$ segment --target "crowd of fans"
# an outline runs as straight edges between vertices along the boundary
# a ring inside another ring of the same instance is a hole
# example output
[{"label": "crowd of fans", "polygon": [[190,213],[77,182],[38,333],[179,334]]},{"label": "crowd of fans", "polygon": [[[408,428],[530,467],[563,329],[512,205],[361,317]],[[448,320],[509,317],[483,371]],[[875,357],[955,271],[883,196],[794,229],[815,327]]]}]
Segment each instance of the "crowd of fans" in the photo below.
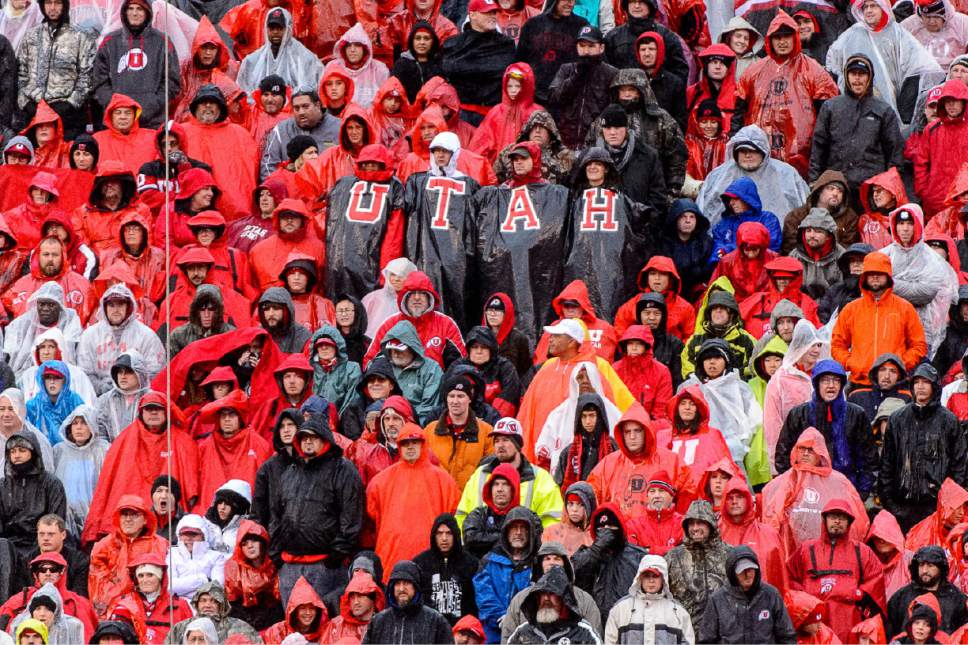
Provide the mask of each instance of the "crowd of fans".
[{"label": "crowd of fans", "polygon": [[968,240],[968,5],[958,0],[767,0],[728,2],[674,0],[121,0],[4,0],[0,10],[0,408],[0,645],[340,643],[968,643]]}]

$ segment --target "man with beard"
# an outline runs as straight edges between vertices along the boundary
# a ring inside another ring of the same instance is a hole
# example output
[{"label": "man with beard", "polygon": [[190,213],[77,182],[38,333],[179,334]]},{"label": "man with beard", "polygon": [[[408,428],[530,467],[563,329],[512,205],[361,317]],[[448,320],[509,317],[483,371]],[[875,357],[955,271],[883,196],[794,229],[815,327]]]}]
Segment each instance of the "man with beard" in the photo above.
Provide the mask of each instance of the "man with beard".
[{"label": "man with beard", "polygon": [[720,536],[717,519],[711,504],[703,499],[691,502],[682,522],[684,536],[681,544],[670,550],[665,556],[669,566],[669,586],[675,598],[680,601],[689,613],[694,625],[700,624],[710,599],[716,591],[728,583],[726,564],[730,550]]},{"label": "man with beard", "polygon": [[[821,534],[819,538],[803,542],[790,556],[787,563],[791,588],[807,592],[823,600],[827,606],[830,626],[841,640],[847,640],[854,625],[878,612],[883,612],[885,597],[883,571],[881,564],[870,547],[849,535],[851,525],[855,520],[855,510],[849,502],[843,499],[833,499],[826,504],[821,513]],[[907,604],[904,610],[906,618]]]},{"label": "man with beard", "polygon": [[795,249],[800,237],[798,230],[801,223],[813,208],[826,209],[836,224],[836,242],[845,248],[860,241],[858,229],[858,215],[848,203],[848,184],[843,172],[827,169],[812,184],[809,198],[805,204],[789,212],[783,220],[783,240],[781,248],[782,253],[788,254]]},{"label": "man with beard", "polygon": [[869,421],[875,419],[879,408],[884,401],[889,398],[899,399],[905,403],[911,402],[911,393],[907,384],[908,374],[902,361],[896,354],[886,353],[879,356],[875,361],[868,375],[871,383],[870,387],[854,388],[848,397],[848,401],[863,408]]},{"label": "man with beard", "polygon": [[909,608],[916,598],[925,594],[933,595],[940,610],[939,629],[950,634],[968,621],[968,611],[966,607],[967,596],[948,579],[949,562],[942,547],[935,545],[927,545],[917,550],[909,566],[912,581],[896,591],[887,604],[886,630],[889,636],[895,636],[903,632],[907,622]]},{"label": "man with beard", "polygon": [[81,321],[88,320],[95,302],[92,286],[84,277],[72,270],[65,260],[66,250],[65,244],[55,237],[47,237],[39,243],[30,262],[30,272],[15,282],[2,297],[3,305],[11,316],[20,316],[26,309],[30,296],[46,282],[56,282],[63,288],[65,304],[76,311]]},{"label": "man with beard", "polygon": [[597,28],[587,25],[578,30],[577,41],[578,62],[562,64],[550,85],[549,105],[559,126],[562,140],[565,146],[575,149],[584,142],[592,122],[609,103],[609,88],[618,70],[604,61],[605,46],[603,36]]},{"label": "man with beard", "polygon": [[391,572],[387,586],[387,608],[373,616],[362,640],[363,644],[374,644],[392,642],[396,640],[401,642],[442,644],[453,642],[450,625],[444,617],[434,609],[425,605],[420,592],[420,571],[416,564],[408,559],[397,563]]},{"label": "man with beard", "polygon": [[512,633],[507,642],[513,644],[565,642],[599,644],[602,640],[591,625],[581,616],[575,594],[566,572],[562,567],[553,567],[533,585],[523,604],[522,610],[528,621],[521,625]]},{"label": "man with beard", "polygon": [[281,352],[288,354],[302,352],[307,345],[311,337],[311,332],[306,327],[295,320],[295,310],[291,296],[287,290],[280,287],[271,287],[262,294],[259,303],[258,313],[260,325],[269,333]]}]

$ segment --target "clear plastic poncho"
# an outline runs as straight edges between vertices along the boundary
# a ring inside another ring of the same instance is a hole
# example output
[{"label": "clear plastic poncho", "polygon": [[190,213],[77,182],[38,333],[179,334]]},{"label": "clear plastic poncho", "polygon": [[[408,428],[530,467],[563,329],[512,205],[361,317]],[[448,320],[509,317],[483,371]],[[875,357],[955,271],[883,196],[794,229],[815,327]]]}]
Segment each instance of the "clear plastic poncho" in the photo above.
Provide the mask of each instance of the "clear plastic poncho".
[{"label": "clear plastic poncho", "polygon": [[709,426],[720,430],[726,442],[733,460],[737,464],[743,464],[753,438],[762,422],[762,411],[752,391],[746,383],[742,381],[735,369],[730,369],[726,374],[703,383],[694,372],[678,389],[679,392],[693,384],[699,386],[709,406],[710,413]]},{"label": "clear plastic poncho", "polygon": [[828,50],[825,66],[830,73],[838,78],[838,85],[842,92],[846,89],[843,66],[851,55],[864,54],[874,65],[874,88],[876,95],[897,111],[897,94],[901,89],[905,79],[912,77],[920,77],[918,96],[944,80],[944,71],[926,48],[909,32],[896,22],[890,3],[885,0],[876,0],[884,14],[883,25],[877,30],[867,25],[862,14],[861,3],[856,0],[852,3],[851,12],[856,22],[839,36]]}]

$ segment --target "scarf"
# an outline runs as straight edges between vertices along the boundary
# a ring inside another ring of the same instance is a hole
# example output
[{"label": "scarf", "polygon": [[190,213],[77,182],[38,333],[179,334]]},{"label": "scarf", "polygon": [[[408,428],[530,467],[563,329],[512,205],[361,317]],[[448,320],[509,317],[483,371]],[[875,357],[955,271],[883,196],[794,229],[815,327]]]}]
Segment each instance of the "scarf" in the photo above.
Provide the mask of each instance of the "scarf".
[{"label": "scarf", "polygon": [[[564,477],[561,489],[566,490],[571,484],[587,479],[585,473],[590,472],[594,466],[612,452],[612,446],[607,437],[596,433],[590,436],[583,432],[576,432],[572,443],[564,460]],[[584,443],[588,437],[589,444]]]},{"label": "scarf", "polygon": [[814,392],[809,405],[813,424],[815,428],[830,427],[834,450],[832,457],[833,468],[845,474],[851,470],[850,448],[845,429],[847,403],[842,391],[833,402],[828,403],[821,400],[818,394]]},{"label": "scarf", "polygon": [[601,144],[610,155],[618,173],[621,174],[630,161],[634,148],[631,131],[630,131],[624,143],[621,147],[613,147],[603,140]]}]

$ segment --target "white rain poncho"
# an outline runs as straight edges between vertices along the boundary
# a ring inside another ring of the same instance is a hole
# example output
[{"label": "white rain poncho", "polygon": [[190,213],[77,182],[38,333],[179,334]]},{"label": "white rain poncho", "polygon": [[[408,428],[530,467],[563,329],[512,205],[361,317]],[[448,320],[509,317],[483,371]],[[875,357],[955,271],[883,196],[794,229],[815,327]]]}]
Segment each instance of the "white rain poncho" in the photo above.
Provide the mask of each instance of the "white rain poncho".
[{"label": "white rain poncho", "polygon": [[[928,358],[932,358],[945,336],[950,304],[957,301],[958,278],[952,266],[925,244],[923,237],[923,216],[920,206],[908,203],[890,214],[891,229],[895,242],[880,250],[891,259],[894,293],[911,303],[915,308],[923,326],[928,347]],[[909,212],[915,219],[915,242],[909,247],[903,247],[893,234],[896,217],[903,212]]]},{"label": "white rain poncho", "polygon": [[273,55],[268,33],[268,19],[271,12],[266,12],[266,22],[263,26],[265,36],[264,45],[244,58],[241,63],[236,80],[237,84],[246,92],[251,93],[257,89],[262,79],[273,74],[280,76],[292,87],[294,92],[301,90],[318,90],[323,68],[318,58],[308,49],[293,37],[293,27],[291,14],[286,9],[278,8],[283,13],[286,24],[285,33],[279,46],[277,55]]},{"label": "white rain poncho", "polygon": [[767,384],[763,412],[764,436],[768,452],[770,464],[774,464],[776,446],[785,418],[793,407],[809,401],[813,393],[813,386],[810,375],[801,370],[798,365],[805,354],[816,345],[820,345],[816,361],[831,358],[829,339],[808,320],[802,319],[796,323],[793,335],[780,367]]},{"label": "white rain poncho", "polygon": [[[62,596],[53,583],[48,582],[35,592],[33,596],[46,596],[52,599],[56,607],[52,624],[48,626],[48,637],[46,641],[49,645],[72,645],[86,642],[84,635],[84,624],[77,618],[68,615],[64,612]],[[32,617],[28,608],[24,610],[14,618],[9,627],[10,633],[15,633],[18,626],[24,621]]]},{"label": "white rain poncho", "polygon": [[34,340],[48,328],[40,324],[37,313],[37,302],[42,299],[52,301],[58,304],[60,311],[56,328],[62,332],[63,338],[61,345],[62,354],[61,359],[68,363],[75,363],[76,349],[84,328],[75,310],[65,307],[65,298],[63,288],[56,281],[44,282],[29,298],[26,311],[11,322],[6,329],[3,350],[8,357],[8,362],[14,374],[18,376],[18,380],[27,369],[36,364],[33,356]]},{"label": "white rain poncho", "polygon": [[886,0],[876,0],[884,13],[885,21],[882,27],[877,30],[867,25],[862,15],[861,2],[852,2],[851,11],[856,23],[841,34],[828,50],[825,66],[832,75],[838,78],[839,90],[844,91],[843,67],[849,57],[859,54],[865,55],[874,65],[874,93],[897,111],[897,94],[901,91],[905,78],[920,77],[918,92],[919,96],[944,80],[944,73],[939,64],[914,36],[895,21],[891,6]]},{"label": "white rain poncho", "polygon": [[[338,69],[351,78],[354,82],[354,93],[351,101],[366,109],[370,108],[379,89],[389,76],[389,71],[386,65],[373,57],[372,41],[361,23],[356,23],[340,37],[334,46],[333,59],[326,66],[324,72],[334,68]],[[359,44],[365,49],[365,60],[362,65],[356,68],[351,67],[346,60],[344,49],[349,44]]]},{"label": "white rain poncho", "polygon": [[192,598],[202,586],[214,581],[224,586],[224,568],[228,554],[210,549],[208,525],[205,519],[196,514],[187,514],[177,524],[176,535],[184,529],[194,529],[204,536],[204,540],[194,543],[190,552],[181,539],[169,551],[169,578],[172,591],[181,598]]},{"label": "white rain poncho", "polygon": [[[33,340],[30,356],[32,365],[17,376],[18,387],[22,390],[25,400],[30,400],[35,397],[39,390],[36,378],[36,374],[39,364],[37,360],[37,348],[46,341],[53,341],[60,350],[62,361],[68,366],[71,385],[71,389],[83,399],[86,404],[94,406],[97,395],[90,380],[81,368],[72,363],[73,359],[72,352],[67,351],[67,344],[60,329],[55,327],[46,330]],[[63,358],[71,354],[71,360]]]},{"label": "white rain poncho", "polygon": [[383,286],[363,296],[362,302],[367,315],[367,326],[366,335],[371,338],[375,337],[376,332],[389,317],[399,312],[397,297],[397,292],[392,286],[388,276],[392,273],[404,279],[412,272],[417,270],[417,266],[407,258],[397,258],[388,262],[382,272]]},{"label": "white rain poncho", "polygon": [[561,451],[573,442],[577,409],[580,394],[577,376],[583,366],[586,370],[590,385],[601,400],[607,420],[607,427],[613,430],[623,414],[609,399],[604,392],[602,385],[602,378],[594,362],[581,362],[571,371],[568,397],[549,413],[535,443],[535,454],[542,458],[550,459],[550,472],[556,472]]},{"label": "white rain poncho", "polygon": [[751,389],[739,376],[735,368],[730,370],[718,378],[702,383],[695,372],[678,387],[679,392],[692,385],[699,386],[709,406],[710,414],[709,423],[710,427],[718,428],[726,441],[734,463],[742,465],[752,439],[762,422],[762,411]]},{"label": "white rain poncho", "polygon": [[[54,458],[53,473],[63,484],[67,501],[67,531],[73,535],[79,535],[83,529],[105,457],[110,447],[108,442],[96,436],[97,424],[95,409],[88,405],[80,405],[64,419],[59,430],[62,440],[53,448]],[[91,439],[83,446],[77,445],[71,436],[70,427],[76,418],[83,418],[91,432]]]},{"label": "white rain poncho", "polygon": [[185,633],[186,639],[191,632],[198,632],[202,634],[207,645],[220,645],[216,628],[213,622],[210,618],[204,616],[195,619],[190,622],[185,629]]},{"label": "white rain poncho", "polygon": [[6,37],[10,43],[15,53],[23,37],[29,30],[43,21],[44,17],[39,7],[40,0],[28,0],[27,6],[20,15],[15,16],[11,0],[5,0],[0,9],[0,34]]},{"label": "white rain poncho", "polygon": [[142,396],[150,390],[150,379],[143,358],[136,350],[128,350],[120,355],[115,363],[115,367],[122,366],[130,368],[138,376],[140,388],[130,393],[126,393],[120,390],[114,377],[114,366],[112,370],[112,388],[98,397],[95,404],[98,426],[96,435],[112,443],[121,432],[133,422],[137,413],[137,408]]},{"label": "white rain poncho", "polygon": [[[726,148],[726,161],[708,174],[698,194],[697,201],[701,211],[709,220],[711,229],[720,221],[724,206],[721,195],[733,181],[741,177],[748,177],[755,183],[762,202],[762,210],[774,213],[782,225],[785,214],[806,203],[810,193],[809,187],[792,165],[770,157],[770,147],[766,133],[758,125],[749,125],[740,129],[729,141]],[[748,143],[764,154],[764,161],[756,170],[749,172],[741,169],[735,161],[734,148],[739,143]]]}]

